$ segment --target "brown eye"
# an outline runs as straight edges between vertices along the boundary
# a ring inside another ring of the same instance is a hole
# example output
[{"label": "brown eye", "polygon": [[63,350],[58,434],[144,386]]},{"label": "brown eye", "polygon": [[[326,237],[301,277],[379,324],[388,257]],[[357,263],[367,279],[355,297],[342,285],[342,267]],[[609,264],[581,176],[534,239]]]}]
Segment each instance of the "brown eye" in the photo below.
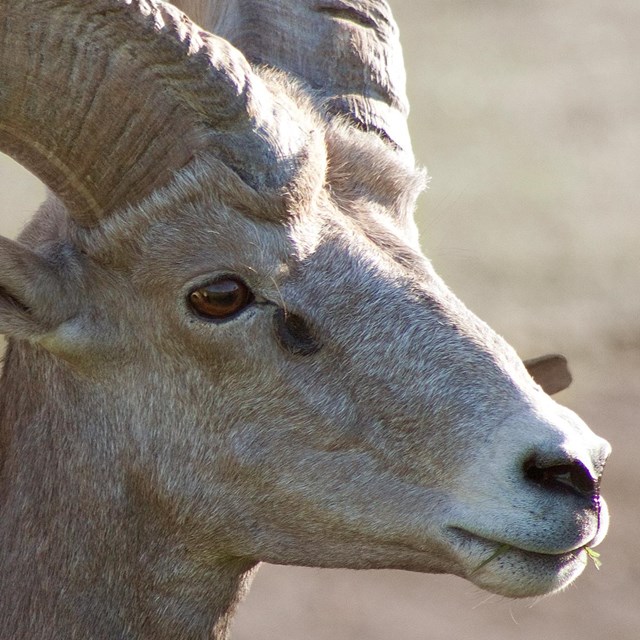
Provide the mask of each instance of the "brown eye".
[{"label": "brown eye", "polygon": [[226,319],[238,313],[253,301],[253,296],[251,290],[241,280],[230,278],[222,278],[211,283],[193,290],[189,295],[188,299],[191,307],[198,314],[209,319]]}]

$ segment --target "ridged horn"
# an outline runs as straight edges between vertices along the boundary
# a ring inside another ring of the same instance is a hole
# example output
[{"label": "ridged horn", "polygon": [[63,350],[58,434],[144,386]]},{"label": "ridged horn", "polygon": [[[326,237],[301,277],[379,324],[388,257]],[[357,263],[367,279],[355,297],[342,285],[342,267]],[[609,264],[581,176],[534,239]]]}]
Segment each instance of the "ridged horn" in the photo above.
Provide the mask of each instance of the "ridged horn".
[{"label": "ridged horn", "polygon": [[225,38],[241,51],[251,63],[267,64],[291,73],[303,79],[324,98],[326,107],[330,113],[345,115],[357,127],[374,132],[411,158],[411,145],[407,126],[408,102],[406,95],[404,63],[396,25],[386,0],[178,0],[177,4],[207,29]]},{"label": "ridged horn", "polygon": [[282,190],[295,174],[304,155],[311,128],[283,93],[270,90],[251,68],[243,55],[226,41],[202,31],[173,6],[154,0],[41,0],[0,0],[0,148],[36,174],[60,197],[75,220],[83,226],[92,226],[111,211],[136,202],[167,182],[199,152],[211,151],[253,188]]}]

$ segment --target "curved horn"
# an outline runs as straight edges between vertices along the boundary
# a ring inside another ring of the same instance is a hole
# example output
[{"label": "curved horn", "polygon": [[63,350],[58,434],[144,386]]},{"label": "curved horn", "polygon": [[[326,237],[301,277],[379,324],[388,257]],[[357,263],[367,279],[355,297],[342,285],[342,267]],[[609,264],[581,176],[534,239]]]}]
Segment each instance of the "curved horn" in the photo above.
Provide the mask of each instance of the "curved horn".
[{"label": "curved horn", "polygon": [[305,153],[310,127],[282,92],[270,91],[241,54],[227,42],[203,32],[173,6],[154,0],[41,0],[0,0],[0,148],[36,174],[61,198],[76,221],[83,226],[94,226],[108,211],[140,201],[154,189],[168,182],[173,172],[188,164],[195,154],[209,149],[253,188],[281,189],[293,178]]},{"label": "curved horn", "polygon": [[397,28],[386,0],[177,0],[177,4],[209,30],[222,36],[243,52],[250,62],[267,64],[294,74],[302,78],[325,98],[328,110],[333,113],[344,114],[358,127],[376,133],[410,156],[411,146],[407,125],[408,105],[405,87],[405,71]]}]

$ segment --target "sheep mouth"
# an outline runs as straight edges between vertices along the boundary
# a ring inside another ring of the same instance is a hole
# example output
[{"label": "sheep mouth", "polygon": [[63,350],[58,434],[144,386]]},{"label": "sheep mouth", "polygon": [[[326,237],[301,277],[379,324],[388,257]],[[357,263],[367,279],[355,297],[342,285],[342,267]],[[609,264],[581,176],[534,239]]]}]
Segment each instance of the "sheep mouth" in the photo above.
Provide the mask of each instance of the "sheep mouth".
[{"label": "sheep mouth", "polygon": [[458,544],[465,545],[481,544],[488,547],[495,548],[504,548],[505,551],[512,549],[535,556],[560,556],[580,550],[585,545],[579,544],[571,546],[564,550],[548,549],[544,549],[540,546],[534,548],[530,545],[526,546],[515,541],[505,541],[492,538],[455,526],[448,529],[451,533],[451,539],[458,542]]},{"label": "sheep mouth", "polygon": [[563,551],[532,550],[520,547],[515,543],[502,542],[483,537],[460,528],[452,527],[449,531],[449,540],[453,547],[459,562],[461,575],[483,589],[509,597],[528,597],[544,595],[561,589],[568,585],[584,570],[588,560],[587,544]]}]

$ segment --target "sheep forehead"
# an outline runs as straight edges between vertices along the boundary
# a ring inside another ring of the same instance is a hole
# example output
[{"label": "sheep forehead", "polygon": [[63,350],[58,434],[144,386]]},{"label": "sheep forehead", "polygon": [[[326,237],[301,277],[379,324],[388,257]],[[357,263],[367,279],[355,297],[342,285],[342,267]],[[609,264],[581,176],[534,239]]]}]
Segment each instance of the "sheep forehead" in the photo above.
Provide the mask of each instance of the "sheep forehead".
[{"label": "sheep forehead", "polygon": [[368,260],[375,260],[384,255],[393,259],[395,254],[404,250],[415,256],[419,256],[393,228],[373,215],[365,220],[351,212],[339,209],[323,196],[312,207],[281,222],[269,221],[236,209],[217,200],[201,197],[198,201],[178,202],[163,208],[163,215],[155,215],[153,221],[146,225],[136,244],[135,257],[135,271],[139,278],[165,276],[171,278],[207,271],[225,271],[233,273],[237,269],[270,279],[283,280],[289,272],[305,269],[320,247],[330,243],[335,251],[345,254],[368,254]]}]

